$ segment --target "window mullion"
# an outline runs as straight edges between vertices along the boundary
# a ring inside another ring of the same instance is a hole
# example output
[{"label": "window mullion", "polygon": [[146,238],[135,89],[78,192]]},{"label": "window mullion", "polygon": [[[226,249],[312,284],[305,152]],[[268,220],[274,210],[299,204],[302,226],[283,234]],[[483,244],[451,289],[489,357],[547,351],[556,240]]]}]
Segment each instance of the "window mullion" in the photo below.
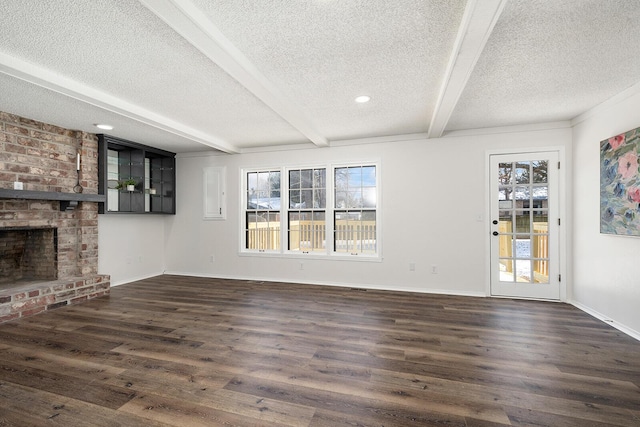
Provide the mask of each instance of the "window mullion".
[{"label": "window mullion", "polygon": [[334,253],[335,241],[335,227],[334,214],[335,208],[334,201],[335,197],[334,172],[334,167],[330,165],[327,167],[326,182],[326,204],[325,211],[326,231],[325,235],[326,241],[326,254],[330,255]]},{"label": "window mullion", "polygon": [[380,221],[378,200],[380,194],[378,165],[374,163],[359,163],[339,166],[334,165],[293,168],[282,167],[253,170],[243,170],[243,252],[270,252],[274,254],[310,254],[326,256],[347,257],[358,255],[366,257],[379,256]]},{"label": "window mullion", "polygon": [[288,248],[288,232],[287,228],[289,202],[289,193],[288,189],[289,179],[286,169],[284,167],[280,169],[281,178],[280,187],[281,204],[280,209],[280,253],[284,253]]}]

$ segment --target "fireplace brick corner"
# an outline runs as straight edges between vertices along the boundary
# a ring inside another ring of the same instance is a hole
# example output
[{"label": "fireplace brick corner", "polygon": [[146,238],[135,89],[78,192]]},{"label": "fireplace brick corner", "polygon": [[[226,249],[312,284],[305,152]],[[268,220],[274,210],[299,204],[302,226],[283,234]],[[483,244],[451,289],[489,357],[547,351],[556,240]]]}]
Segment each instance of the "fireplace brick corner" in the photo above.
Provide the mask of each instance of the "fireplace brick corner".
[{"label": "fireplace brick corner", "polygon": [[58,308],[85,302],[94,298],[109,295],[110,291],[110,277],[106,275],[95,275],[85,278],[73,278],[44,283],[34,284],[19,288],[0,291],[0,323],[49,311]]}]

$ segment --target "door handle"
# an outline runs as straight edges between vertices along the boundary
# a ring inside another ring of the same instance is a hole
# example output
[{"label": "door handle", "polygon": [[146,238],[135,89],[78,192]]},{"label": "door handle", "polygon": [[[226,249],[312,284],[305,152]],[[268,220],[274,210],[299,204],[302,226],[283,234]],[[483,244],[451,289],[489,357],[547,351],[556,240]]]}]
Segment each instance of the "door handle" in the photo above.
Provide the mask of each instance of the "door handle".
[{"label": "door handle", "polygon": [[498,236],[499,234],[499,232],[495,231],[494,230],[492,234],[495,236]]},{"label": "door handle", "polygon": [[495,225],[499,224],[498,223],[498,220],[494,220],[491,222]]}]

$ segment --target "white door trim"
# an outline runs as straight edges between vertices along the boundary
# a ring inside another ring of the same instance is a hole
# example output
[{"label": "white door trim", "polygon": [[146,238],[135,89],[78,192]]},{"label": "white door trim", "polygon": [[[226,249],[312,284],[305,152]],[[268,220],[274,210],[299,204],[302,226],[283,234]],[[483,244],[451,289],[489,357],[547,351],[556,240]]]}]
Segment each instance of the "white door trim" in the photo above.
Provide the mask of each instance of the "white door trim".
[{"label": "white door trim", "polygon": [[534,153],[556,151],[561,167],[558,173],[559,196],[558,205],[559,215],[562,221],[558,232],[559,236],[559,269],[562,279],[560,283],[560,302],[568,302],[568,289],[571,278],[568,270],[568,241],[571,222],[568,216],[568,208],[569,204],[567,186],[570,167],[566,159],[566,151],[564,146],[542,146],[540,147],[532,147],[493,149],[485,151],[485,187],[486,191],[484,215],[485,253],[485,293],[486,297],[491,297],[491,238],[491,205],[490,201],[491,189],[491,155],[513,154]]}]

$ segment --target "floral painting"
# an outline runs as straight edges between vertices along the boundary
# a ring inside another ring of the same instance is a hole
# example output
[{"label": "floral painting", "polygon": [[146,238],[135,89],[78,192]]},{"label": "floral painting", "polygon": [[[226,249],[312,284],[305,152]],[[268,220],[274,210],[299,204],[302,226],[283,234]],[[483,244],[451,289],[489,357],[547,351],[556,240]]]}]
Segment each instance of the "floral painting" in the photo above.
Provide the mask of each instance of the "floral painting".
[{"label": "floral painting", "polygon": [[640,176],[638,159],[640,152],[640,127],[622,134],[600,141],[601,156],[600,193],[600,232],[606,234],[612,234],[636,236],[640,236]]}]

